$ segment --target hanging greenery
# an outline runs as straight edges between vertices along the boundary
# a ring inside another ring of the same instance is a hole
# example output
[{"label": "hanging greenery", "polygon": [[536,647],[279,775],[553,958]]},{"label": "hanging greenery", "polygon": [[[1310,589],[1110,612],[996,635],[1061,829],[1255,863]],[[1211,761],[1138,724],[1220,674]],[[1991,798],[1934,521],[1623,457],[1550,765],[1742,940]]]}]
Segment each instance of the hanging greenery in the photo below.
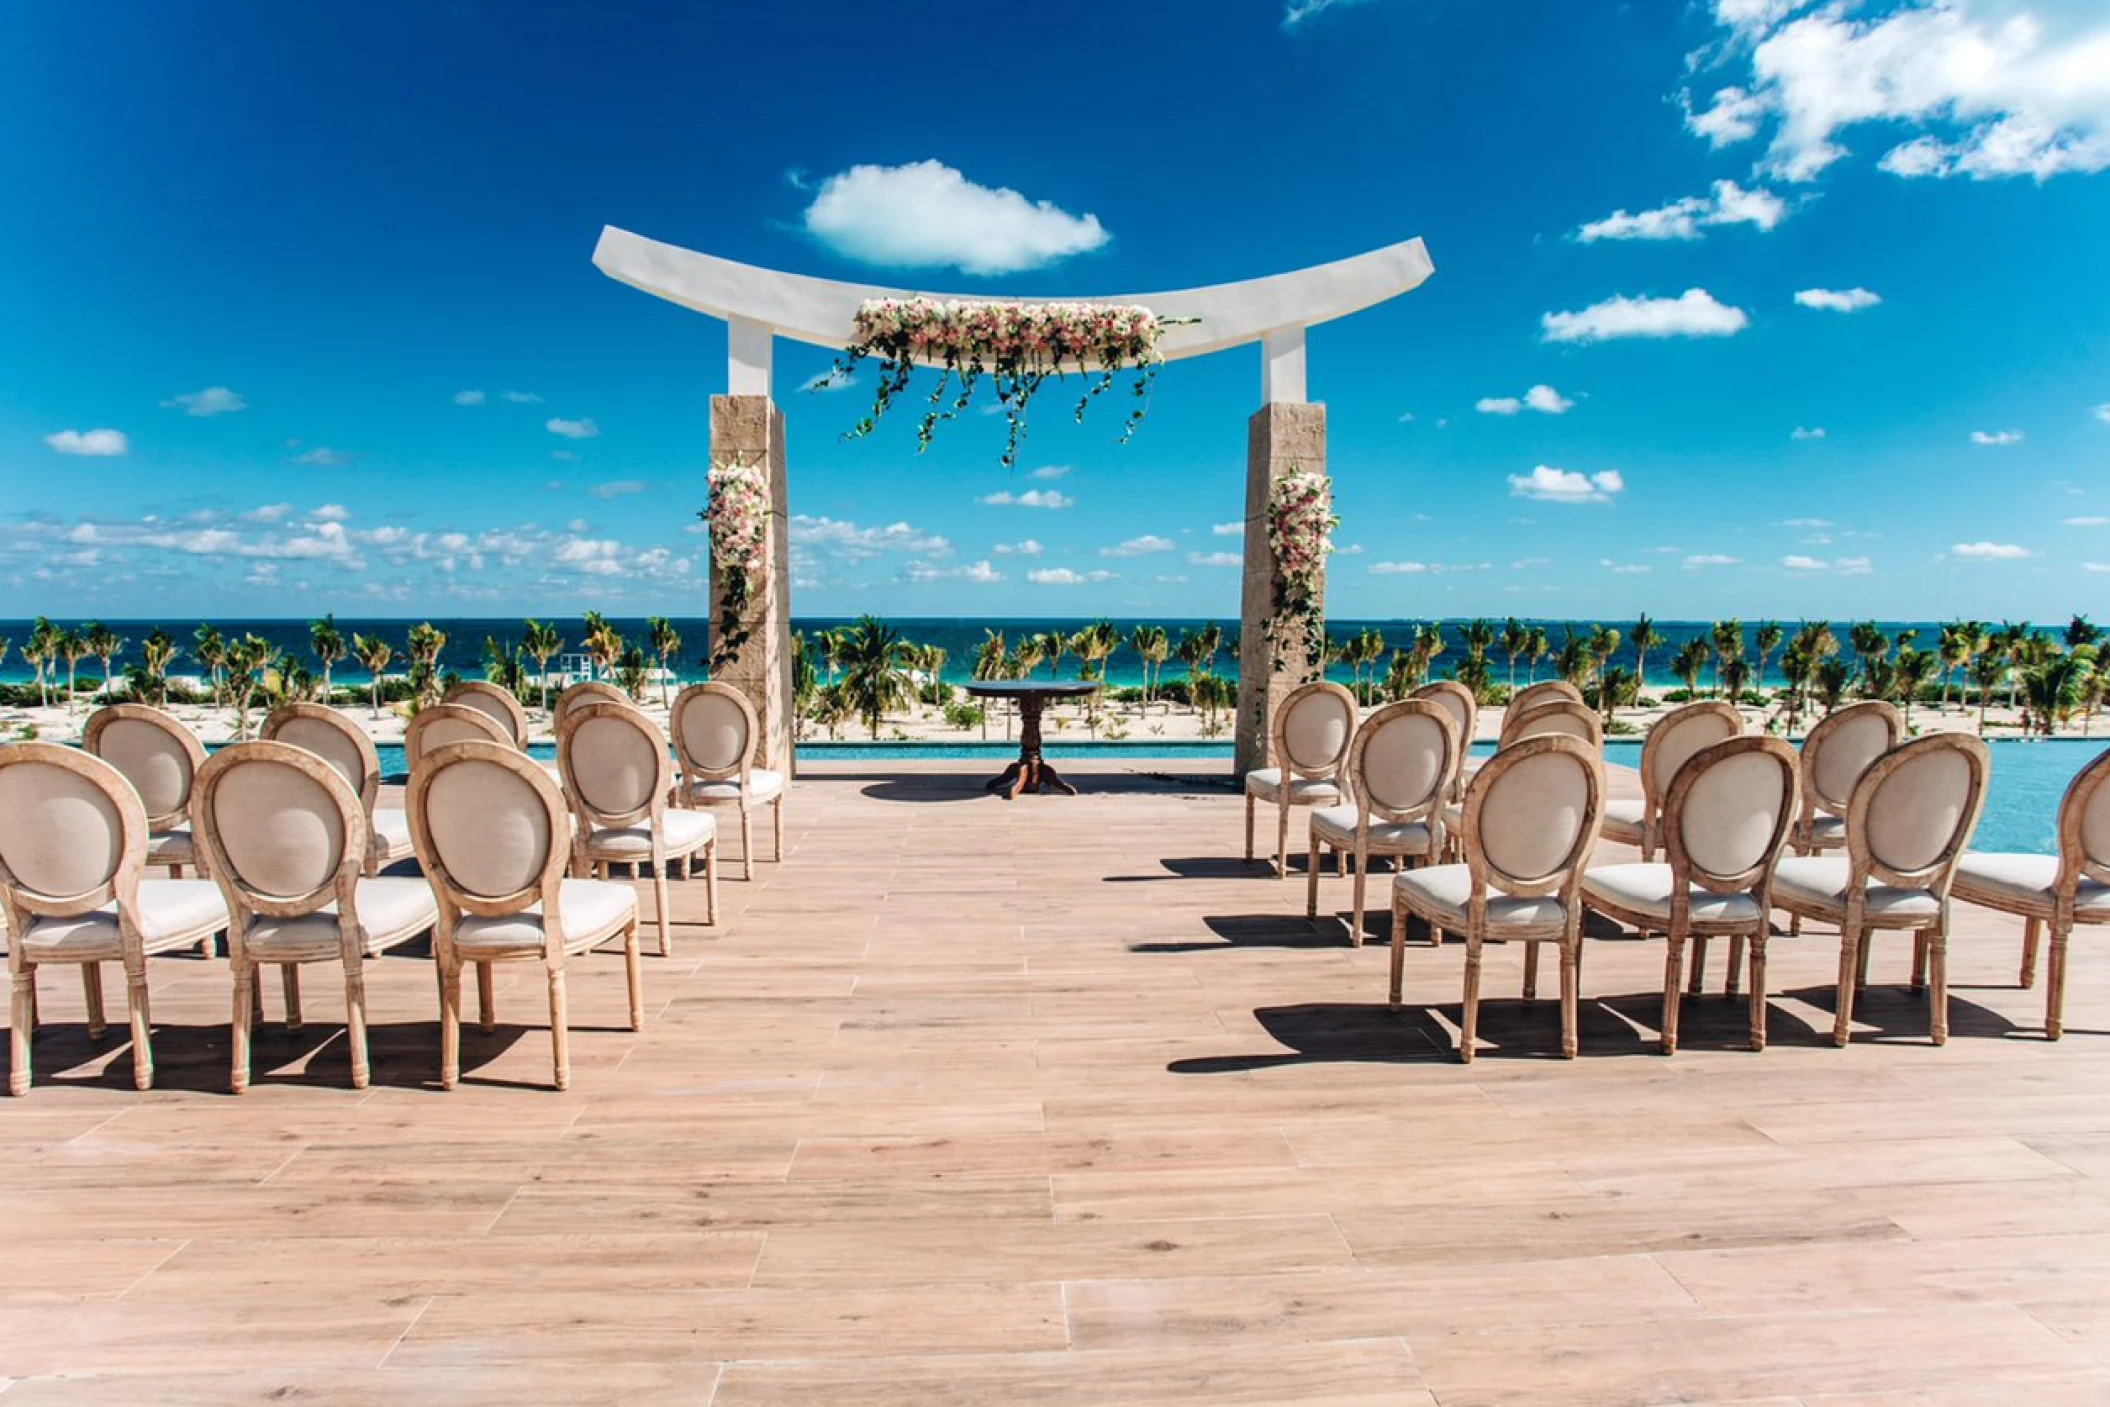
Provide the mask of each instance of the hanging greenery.
[{"label": "hanging greenery", "polygon": [[1301,643],[1308,678],[1318,678],[1324,668],[1326,643],[1322,587],[1325,562],[1332,549],[1331,534],[1340,522],[1332,511],[1330,480],[1323,472],[1301,470],[1294,464],[1272,481],[1267,509],[1267,537],[1275,565],[1271,609],[1263,628],[1272,649],[1279,653]]},{"label": "hanging greenery", "polygon": [[772,503],[765,469],[737,460],[711,468],[707,509],[698,514],[707,524],[711,568],[719,584],[719,602],[711,633],[709,667],[713,675],[736,660],[751,635],[744,618],[756,595],[759,579],[765,568]]},{"label": "hanging greenery", "polygon": [[847,377],[865,358],[879,358],[880,374],[872,410],[844,438],[867,436],[906,389],[917,363],[934,363],[941,372],[917,431],[919,452],[928,447],[939,424],[964,412],[984,378],[992,382],[1009,428],[1002,464],[1013,467],[1025,436],[1027,405],[1046,380],[1079,370],[1090,379],[1074,411],[1079,424],[1092,400],[1112,388],[1119,373],[1132,370],[1134,403],[1118,441],[1126,444],[1144,416],[1152,383],[1163,358],[1157,348],[1163,329],[1184,320],[1162,319],[1145,307],[1126,305],[884,298],[864,301],[856,312],[852,343],[837,362],[832,381]]}]

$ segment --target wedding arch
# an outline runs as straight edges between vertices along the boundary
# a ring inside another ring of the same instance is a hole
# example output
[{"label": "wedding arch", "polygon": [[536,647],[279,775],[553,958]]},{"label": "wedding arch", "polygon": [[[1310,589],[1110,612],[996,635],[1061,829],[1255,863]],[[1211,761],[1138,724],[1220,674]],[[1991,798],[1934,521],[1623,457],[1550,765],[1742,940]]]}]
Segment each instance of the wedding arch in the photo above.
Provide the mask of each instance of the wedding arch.
[{"label": "wedding arch", "polygon": [[[1266,764],[1267,718],[1277,698],[1315,671],[1314,647],[1324,610],[1324,562],[1282,560],[1284,502],[1305,504],[1325,487],[1326,407],[1307,400],[1306,330],[1413,291],[1434,271],[1425,247],[1418,237],[1333,263],[1236,283],[1113,298],[1047,300],[1054,306],[1140,315],[1151,322],[1148,356],[1170,362],[1258,342],[1262,350],[1262,405],[1249,419],[1235,768],[1242,772]],[[735,467],[743,492],[759,505],[766,495],[769,527],[747,532],[737,553],[713,550],[711,568],[713,630],[735,644],[714,662],[713,675],[741,689],[755,705],[762,726],[764,766],[788,770],[792,763],[789,541],[783,416],[774,397],[773,343],[779,336],[840,351],[858,347],[881,304],[1020,304],[1038,300],[934,295],[824,279],[750,266],[605,227],[592,259],[613,280],[728,323],[728,393],[711,397],[711,464]],[[946,367],[950,358],[904,340],[894,345],[903,361]],[[1098,357],[1063,355],[1062,365],[1101,371]]]}]

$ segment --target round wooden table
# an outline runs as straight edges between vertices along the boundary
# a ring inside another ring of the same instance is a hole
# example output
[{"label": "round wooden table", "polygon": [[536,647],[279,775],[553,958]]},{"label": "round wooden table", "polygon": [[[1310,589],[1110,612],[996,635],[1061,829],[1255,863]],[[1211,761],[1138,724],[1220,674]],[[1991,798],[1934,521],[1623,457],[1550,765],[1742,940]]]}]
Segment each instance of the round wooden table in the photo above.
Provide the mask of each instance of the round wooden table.
[{"label": "round wooden table", "polygon": [[1097,692],[1101,686],[1096,682],[1028,681],[974,681],[964,686],[970,696],[986,699],[1002,698],[1016,701],[1020,717],[1020,756],[998,777],[987,783],[984,789],[1004,793],[1009,800],[1030,787],[1036,791],[1052,789],[1068,795],[1077,795],[1076,789],[1063,780],[1042,756],[1041,717],[1047,700],[1082,697]]}]

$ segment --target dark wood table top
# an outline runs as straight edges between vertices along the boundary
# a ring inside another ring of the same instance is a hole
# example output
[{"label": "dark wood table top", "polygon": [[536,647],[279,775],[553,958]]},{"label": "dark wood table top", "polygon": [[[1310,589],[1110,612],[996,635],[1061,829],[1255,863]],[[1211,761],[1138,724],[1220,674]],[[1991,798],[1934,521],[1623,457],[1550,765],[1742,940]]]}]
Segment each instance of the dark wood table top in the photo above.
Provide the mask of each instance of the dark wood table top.
[{"label": "dark wood table top", "polygon": [[1074,697],[1097,692],[1103,686],[1096,682],[1046,680],[1042,681],[1011,680],[1007,681],[971,681],[962,686],[971,696],[1016,698],[1033,697]]}]

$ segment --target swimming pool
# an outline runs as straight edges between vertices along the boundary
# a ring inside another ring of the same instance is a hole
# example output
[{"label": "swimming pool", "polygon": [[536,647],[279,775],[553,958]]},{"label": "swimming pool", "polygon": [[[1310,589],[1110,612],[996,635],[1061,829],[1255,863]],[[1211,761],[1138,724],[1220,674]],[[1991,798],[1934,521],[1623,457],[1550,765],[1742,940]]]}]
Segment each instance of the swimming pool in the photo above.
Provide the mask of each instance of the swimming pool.
[{"label": "swimming pool", "polygon": [[[1972,846],[1979,851],[2056,852],[2056,809],[2071,778],[2110,743],[2102,739],[2064,739],[2037,741],[2002,739],[1991,741],[1992,771],[1986,807]],[[1016,743],[991,742],[985,744],[811,743],[801,745],[801,754],[814,761],[987,760],[998,763],[1017,755]],[[1183,740],[1142,742],[1049,741],[1043,748],[1049,757],[1103,761],[1138,761],[1147,759],[1229,761],[1234,749],[1229,741]],[[1605,744],[1607,760],[1630,767],[1637,766],[1642,745],[1638,739],[1612,739]],[[400,745],[379,746],[382,774],[399,780],[406,767]],[[529,751],[541,760],[555,757],[552,745],[536,744]],[[1484,742],[1473,749],[1483,756],[1494,748]]]}]

